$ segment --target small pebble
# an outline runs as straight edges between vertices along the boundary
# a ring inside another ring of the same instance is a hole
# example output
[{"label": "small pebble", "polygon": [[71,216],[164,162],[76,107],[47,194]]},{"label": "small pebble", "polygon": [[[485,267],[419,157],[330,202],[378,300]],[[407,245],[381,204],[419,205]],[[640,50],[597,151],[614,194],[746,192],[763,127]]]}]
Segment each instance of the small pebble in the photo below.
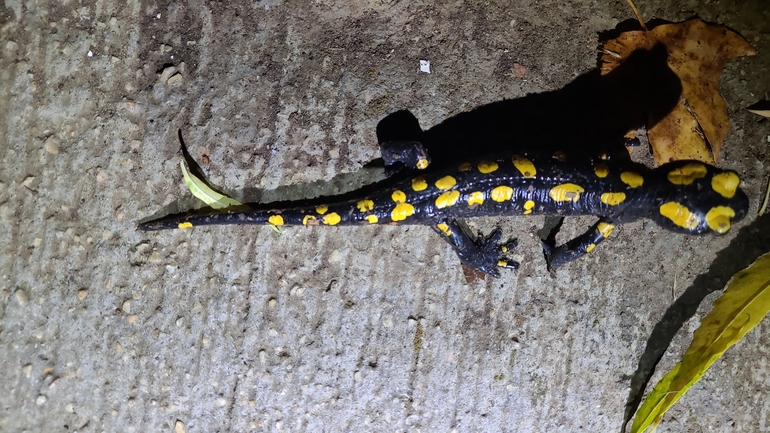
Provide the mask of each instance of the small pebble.
[{"label": "small pebble", "polygon": [[129,323],[133,324],[137,323],[139,319],[138,316],[139,315],[133,314],[131,315],[126,316],[126,321]]},{"label": "small pebble", "polygon": [[59,146],[54,140],[52,136],[45,140],[44,146],[46,151],[51,154],[58,154],[59,152]]},{"label": "small pebble", "polygon": [[168,86],[169,85],[172,85],[178,83],[182,84],[181,83],[183,80],[183,78],[181,74],[177,73],[169,78],[167,81]]},{"label": "small pebble", "polygon": [[342,255],[339,250],[334,249],[331,253],[328,260],[330,263],[334,263],[338,262],[342,259]]},{"label": "small pebble", "polygon": [[39,395],[36,399],[36,403],[39,407],[47,402],[47,397],[44,395]]},{"label": "small pebble", "polygon": [[15,291],[15,296],[20,305],[24,306],[25,305],[29,302],[29,299],[26,293],[23,289],[19,289]]},{"label": "small pebble", "polygon": [[82,289],[78,290],[78,299],[82,301],[87,295],[88,294],[88,290],[86,289]]},{"label": "small pebble", "polygon": [[122,305],[121,308],[125,313],[130,313],[131,309],[131,301],[129,300],[125,300]]},{"label": "small pebble", "polygon": [[183,422],[179,420],[176,420],[174,428],[174,432],[177,433],[185,433],[185,426]]},{"label": "small pebble", "polygon": [[25,377],[29,378],[31,375],[31,364],[27,364],[23,366],[22,371]]},{"label": "small pebble", "polygon": [[161,82],[166,82],[172,76],[177,72],[177,70],[174,66],[170,66],[165,68],[162,72],[159,77]]}]

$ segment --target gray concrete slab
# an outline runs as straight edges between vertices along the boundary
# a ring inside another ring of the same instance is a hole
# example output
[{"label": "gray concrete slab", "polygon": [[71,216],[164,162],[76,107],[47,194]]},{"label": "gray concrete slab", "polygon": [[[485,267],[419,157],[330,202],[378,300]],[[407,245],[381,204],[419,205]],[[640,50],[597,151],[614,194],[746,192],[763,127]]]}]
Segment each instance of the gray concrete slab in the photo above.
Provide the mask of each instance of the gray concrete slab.
[{"label": "gray concrete slab", "polygon": [[[595,66],[597,34],[632,16],[624,2],[558,1],[412,3],[369,1],[278,2],[6,1],[0,8],[0,276],[0,430],[5,431],[509,431],[620,431],[626,402],[644,367],[666,349],[654,380],[681,355],[693,331],[730,275],[769,246],[767,224],[756,219],[757,200],[769,173],[770,129],[743,108],[769,94],[770,15],[764,1],[639,2],[645,16],[679,20],[695,15],[730,26],[747,37],[760,54],[729,63],[721,83],[733,123],[720,165],[738,170],[752,199],[752,215],[725,237],[695,238],[670,234],[646,222],[623,226],[592,256],[564,267],[554,279],[547,274],[536,235],[543,218],[485,218],[472,224],[487,231],[498,224],[521,240],[514,256],[523,267],[500,278],[467,282],[452,251],[426,227],[286,228],[280,236],[268,227],[205,228],[154,233],[137,232],[136,222],[189,195],[180,177],[177,129],[182,127],[190,150],[214,183],[241,199],[259,189],[329,180],[340,173],[355,172],[378,155],[375,127],[381,118],[399,109],[411,109],[425,129],[479,105],[560,88]],[[659,431],[770,431],[770,326],[766,320],[723,357],[667,415]],[[571,107],[553,107],[553,129],[570,113]],[[565,236],[579,232],[590,218],[565,223]],[[418,73],[420,59],[431,61],[431,74]],[[172,65],[180,74],[171,80],[161,72]]]}]

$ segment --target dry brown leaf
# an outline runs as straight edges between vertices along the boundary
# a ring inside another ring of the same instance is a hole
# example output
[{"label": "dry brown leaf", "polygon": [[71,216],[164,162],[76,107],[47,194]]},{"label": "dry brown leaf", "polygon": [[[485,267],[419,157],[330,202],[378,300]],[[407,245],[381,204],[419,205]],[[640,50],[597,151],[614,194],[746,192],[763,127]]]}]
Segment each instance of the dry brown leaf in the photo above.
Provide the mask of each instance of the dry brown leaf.
[{"label": "dry brown leaf", "polygon": [[650,49],[660,42],[667,48],[669,68],[679,77],[682,87],[682,93],[679,103],[671,113],[654,125],[648,125],[648,135],[656,162],[660,164],[675,160],[694,159],[712,163],[718,159],[722,144],[729,129],[729,120],[726,103],[719,93],[719,78],[726,63],[734,57],[752,55],[757,53],[742,36],[722,25],[713,25],[696,18],[685,22],[660,25],[647,32],[643,31],[624,32],[617,38],[603,43],[602,74],[607,74],[624,61],[636,49]]}]

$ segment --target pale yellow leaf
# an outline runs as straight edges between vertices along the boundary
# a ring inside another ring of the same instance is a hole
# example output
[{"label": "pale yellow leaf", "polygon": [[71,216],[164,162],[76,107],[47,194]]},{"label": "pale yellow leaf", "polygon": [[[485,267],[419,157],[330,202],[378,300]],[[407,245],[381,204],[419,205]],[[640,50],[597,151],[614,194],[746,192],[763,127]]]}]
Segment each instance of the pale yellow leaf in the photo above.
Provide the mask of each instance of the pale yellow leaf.
[{"label": "pale yellow leaf", "polygon": [[766,100],[761,100],[746,109],[755,114],[768,118],[770,118],[770,101]]},{"label": "pale yellow leaf", "polygon": [[756,110],[750,109],[747,111],[749,111],[755,114],[768,118],[770,118],[770,110]]},{"label": "pale yellow leaf", "polygon": [[632,425],[631,432],[642,432],[651,425],[657,426],[664,413],[696,382],[700,379],[713,362],[717,359],[730,347],[742,339],[745,334],[759,323],[770,311],[770,253],[762,256],[747,268],[734,275],[723,295],[716,301],[712,310],[702,321],[701,326],[695,331],[692,342],[681,360],[656,386],[639,409]]},{"label": "pale yellow leaf", "polygon": [[180,161],[180,165],[184,178],[186,184],[193,195],[215,209],[221,209],[233,206],[243,205],[236,200],[215,191],[200,179],[189,173],[183,161]]}]

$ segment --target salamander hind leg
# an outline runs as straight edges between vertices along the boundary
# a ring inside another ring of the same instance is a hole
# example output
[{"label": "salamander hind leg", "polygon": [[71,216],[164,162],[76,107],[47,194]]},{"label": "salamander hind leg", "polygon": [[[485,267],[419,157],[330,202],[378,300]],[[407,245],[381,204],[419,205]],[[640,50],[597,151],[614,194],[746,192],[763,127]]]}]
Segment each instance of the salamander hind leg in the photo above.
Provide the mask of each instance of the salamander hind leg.
[{"label": "salamander hind leg", "polygon": [[443,218],[434,220],[433,229],[445,239],[453,248],[464,265],[479,270],[496,278],[500,278],[499,268],[518,269],[519,263],[505,258],[504,254],[517,245],[517,241],[513,240],[502,244],[498,243],[502,236],[502,231],[499,227],[486,237],[481,234],[474,240],[457,220]]}]

